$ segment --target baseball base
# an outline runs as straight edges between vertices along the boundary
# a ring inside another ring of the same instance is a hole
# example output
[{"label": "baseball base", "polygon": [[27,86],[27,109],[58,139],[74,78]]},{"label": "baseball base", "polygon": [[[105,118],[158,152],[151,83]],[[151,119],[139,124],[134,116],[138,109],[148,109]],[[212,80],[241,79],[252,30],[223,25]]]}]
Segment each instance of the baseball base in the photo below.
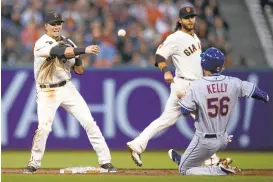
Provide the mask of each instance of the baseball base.
[{"label": "baseball base", "polygon": [[89,174],[104,173],[108,173],[108,170],[106,169],[96,167],[88,166],[81,166],[77,167],[72,167],[61,169],[60,170],[60,174]]}]

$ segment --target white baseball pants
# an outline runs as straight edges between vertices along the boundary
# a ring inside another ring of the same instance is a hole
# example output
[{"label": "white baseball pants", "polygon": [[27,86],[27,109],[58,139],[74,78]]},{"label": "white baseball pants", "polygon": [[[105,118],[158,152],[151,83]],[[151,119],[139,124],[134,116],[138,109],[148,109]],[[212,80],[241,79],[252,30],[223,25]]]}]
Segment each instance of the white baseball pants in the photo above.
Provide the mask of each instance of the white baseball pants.
[{"label": "white baseball pants", "polygon": [[87,134],[89,140],[97,154],[99,164],[103,164],[111,162],[111,157],[109,149],[101,132],[99,128],[91,115],[90,111],[86,103],[80,94],[74,86],[70,80],[67,84],[61,87],[53,88],[47,88],[43,89],[37,88],[37,101],[38,123],[38,128],[35,133],[32,146],[31,153],[31,157],[28,165],[38,168],[41,166],[41,161],[45,151],[46,143],[48,136],[52,129],[52,125],[56,111],[60,105],[61,106],[76,118],[80,123],[85,130]]},{"label": "white baseball pants", "polygon": [[141,134],[133,140],[134,141],[129,142],[132,147],[136,152],[140,153],[144,152],[147,146],[149,140],[158,133],[163,130],[173,125],[178,119],[181,115],[180,106],[178,102],[177,92],[181,92],[184,94],[189,86],[191,82],[191,81],[177,77],[174,78],[174,83],[171,84],[171,92],[166,104],[165,109],[161,116],[152,122],[151,122],[149,126],[147,126]]}]

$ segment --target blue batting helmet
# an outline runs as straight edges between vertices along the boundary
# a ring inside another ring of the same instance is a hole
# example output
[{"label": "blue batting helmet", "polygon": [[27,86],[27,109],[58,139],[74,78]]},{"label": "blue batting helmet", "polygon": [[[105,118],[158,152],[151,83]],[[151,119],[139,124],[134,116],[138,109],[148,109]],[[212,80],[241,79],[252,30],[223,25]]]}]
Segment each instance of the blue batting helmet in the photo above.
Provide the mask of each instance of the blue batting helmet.
[{"label": "blue batting helmet", "polygon": [[222,68],[223,64],[224,66],[225,57],[223,53],[219,50],[216,48],[213,47],[209,48],[199,56],[201,56],[201,65],[204,70],[207,70],[217,72],[221,72]]}]

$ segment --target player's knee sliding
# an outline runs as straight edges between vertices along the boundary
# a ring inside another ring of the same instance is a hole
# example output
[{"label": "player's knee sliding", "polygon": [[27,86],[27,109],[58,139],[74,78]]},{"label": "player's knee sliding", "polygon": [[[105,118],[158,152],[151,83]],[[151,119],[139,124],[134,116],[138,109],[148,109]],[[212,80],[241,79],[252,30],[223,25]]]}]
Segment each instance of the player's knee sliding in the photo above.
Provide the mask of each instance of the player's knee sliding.
[{"label": "player's knee sliding", "polygon": [[180,174],[182,175],[186,175],[187,167],[186,169],[185,165],[180,165],[178,169]]},{"label": "player's knee sliding", "polygon": [[182,175],[186,175],[186,169],[180,169],[179,167],[179,173]]}]

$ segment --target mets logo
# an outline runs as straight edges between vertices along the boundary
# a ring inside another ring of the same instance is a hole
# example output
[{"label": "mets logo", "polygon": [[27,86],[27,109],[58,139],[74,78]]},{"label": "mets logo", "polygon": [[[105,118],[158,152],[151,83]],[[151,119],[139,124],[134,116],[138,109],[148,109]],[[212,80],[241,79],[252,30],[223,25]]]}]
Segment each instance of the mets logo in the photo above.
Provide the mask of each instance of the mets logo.
[{"label": "mets logo", "polygon": [[186,9],[187,14],[188,13],[192,10],[188,7]]},{"label": "mets logo", "polygon": [[53,18],[58,18],[58,13],[54,12],[53,16],[55,17]]}]

